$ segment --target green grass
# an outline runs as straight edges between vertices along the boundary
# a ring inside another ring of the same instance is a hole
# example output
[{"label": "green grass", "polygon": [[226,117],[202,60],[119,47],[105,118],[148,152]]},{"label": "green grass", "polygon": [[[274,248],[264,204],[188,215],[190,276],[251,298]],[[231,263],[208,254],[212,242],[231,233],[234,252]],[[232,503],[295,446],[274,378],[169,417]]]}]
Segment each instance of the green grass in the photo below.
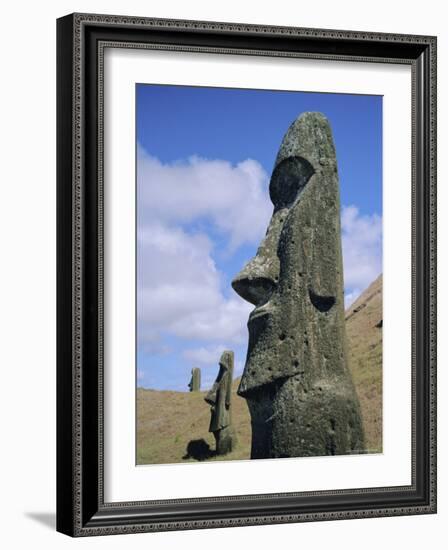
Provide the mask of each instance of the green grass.
[{"label": "green grass", "polygon": [[[209,433],[210,409],[204,400],[205,392],[188,392],[158,391],[139,388],[137,392],[137,464],[177,463],[197,460],[191,457],[186,457],[188,443],[203,440],[212,450],[216,447],[213,434]],[[381,452],[382,448],[382,328],[375,327],[382,318],[382,280],[380,276],[357,300],[346,313],[346,322],[350,368],[361,405],[366,439],[366,447],[369,452]],[[233,387],[233,422],[238,441],[237,445],[233,452],[225,456],[210,456],[206,460],[241,460],[250,458],[250,446],[251,436],[250,417],[246,402],[235,393],[239,381],[235,379]]]}]

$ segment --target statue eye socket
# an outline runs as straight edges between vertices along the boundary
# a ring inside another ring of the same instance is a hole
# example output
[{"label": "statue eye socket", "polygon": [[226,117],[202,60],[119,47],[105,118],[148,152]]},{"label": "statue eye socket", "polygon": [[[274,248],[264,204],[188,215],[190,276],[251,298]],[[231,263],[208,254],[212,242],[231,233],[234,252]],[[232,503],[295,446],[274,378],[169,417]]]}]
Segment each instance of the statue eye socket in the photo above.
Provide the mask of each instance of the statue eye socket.
[{"label": "statue eye socket", "polygon": [[277,165],[272,174],[270,184],[270,197],[276,209],[287,207],[291,207],[300,193],[304,188],[314,172],[313,166],[305,159],[301,157],[295,156],[293,157],[288,157]]}]

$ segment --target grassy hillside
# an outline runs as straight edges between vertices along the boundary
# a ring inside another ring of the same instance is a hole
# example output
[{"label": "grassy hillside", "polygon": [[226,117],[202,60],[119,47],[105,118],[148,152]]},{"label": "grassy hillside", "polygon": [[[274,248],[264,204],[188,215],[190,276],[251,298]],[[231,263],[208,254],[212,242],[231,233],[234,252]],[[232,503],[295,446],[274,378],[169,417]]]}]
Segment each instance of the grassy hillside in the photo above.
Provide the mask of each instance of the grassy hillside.
[{"label": "grassy hillside", "polygon": [[[172,463],[201,460],[214,460],[249,459],[251,434],[250,418],[246,402],[235,393],[239,380],[234,380],[233,421],[238,439],[238,445],[232,453],[223,457],[212,456],[215,445],[213,434],[209,433],[210,410],[204,399],[206,392],[197,392],[193,393],[169,391],[158,391],[139,388],[137,392],[137,464]],[[371,452],[381,452],[382,407],[382,281],[381,275],[358,299],[349,309],[346,314],[349,355],[349,363],[362,408],[366,437],[366,447]]]},{"label": "grassy hillside", "polygon": [[[235,380],[233,386],[234,391],[233,400],[233,422],[238,438],[238,443],[235,450],[230,454],[223,457],[214,457],[215,440],[213,434],[208,432],[210,417],[210,408],[203,399],[207,392],[195,392],[157,391],[138,388],[137,393],[137,464],[158,463],[171,463],[206,459],[207,460],[249,459],[251,435],[250,418],[246,401],[236,394],[238,380]],[[186,456],[189,443],[193,448],[192,456]]]}]

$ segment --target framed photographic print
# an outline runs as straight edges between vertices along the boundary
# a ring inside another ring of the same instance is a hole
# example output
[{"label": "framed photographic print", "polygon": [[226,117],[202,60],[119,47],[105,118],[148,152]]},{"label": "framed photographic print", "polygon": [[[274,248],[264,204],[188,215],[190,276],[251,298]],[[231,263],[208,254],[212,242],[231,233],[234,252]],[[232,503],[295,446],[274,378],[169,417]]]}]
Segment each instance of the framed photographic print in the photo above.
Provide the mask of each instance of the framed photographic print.
[{"label": "framed photographic print", "polygon": [[58,204],[58,453],[57,530],[75,536],[430,513],[436,512],[436,232],[436,37],[81,14],[58,19]]}]

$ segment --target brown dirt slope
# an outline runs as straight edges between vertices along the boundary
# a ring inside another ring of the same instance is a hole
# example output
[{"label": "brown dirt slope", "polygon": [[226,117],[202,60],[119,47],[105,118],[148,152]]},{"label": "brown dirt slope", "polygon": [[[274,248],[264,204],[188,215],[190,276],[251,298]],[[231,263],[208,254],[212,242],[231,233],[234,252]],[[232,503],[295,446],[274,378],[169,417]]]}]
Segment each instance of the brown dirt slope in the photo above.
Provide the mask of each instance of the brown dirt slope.
[{"label": "brown dirt slope", "polygon": [[[239,380],[234,380],[233,420],[238,439],[238,444],[234,451],[225,457],[212,456],[215,445],[213,434],[208,432],[210,416],[209,407],[204,400],[205,392],[190,392],[160,391],[138,388],[137,393],[137,464],[177,463],[186,461],[209,460],[238,460],[250,458],[250,442],[251,438],[250,417],[245,400],[236,395],[236,390]],[[382,297],[382,280],[381,275],[358,299],[348,310],[346,314],[349,355],[349,362],[360,401],[365,428],[367,451],[372,452],[381,452],[382,414]]]},{"label": "brown dirt slope", "polygon": [[382,452],[382,446],[382,296],[382,275],[380,275],[361,295],[346,312],[346,325],[349,355],[349,363],[360,402],[362,411],[365,431],[366,445],[367,450],[371,452]]},{"label": "brown dirt slope", "polygon": [[[235,380],[233,386],[233,422],[237,434],[238,442],[234,451],[225,457],[213,457],[215,442],[213,434],[208,432],[210,417],[210,408],[204,400],[205,392],[194,392],[158,391],[139,388],[137,392],[137,464],[162,463],[172,463],[201,460],[214,460],[249,459],[251,435],[250,418],[246,401],[237,395],[236,391],[239,380]],[[188,445],[191,449],[189,457],[187,451]]]}]

